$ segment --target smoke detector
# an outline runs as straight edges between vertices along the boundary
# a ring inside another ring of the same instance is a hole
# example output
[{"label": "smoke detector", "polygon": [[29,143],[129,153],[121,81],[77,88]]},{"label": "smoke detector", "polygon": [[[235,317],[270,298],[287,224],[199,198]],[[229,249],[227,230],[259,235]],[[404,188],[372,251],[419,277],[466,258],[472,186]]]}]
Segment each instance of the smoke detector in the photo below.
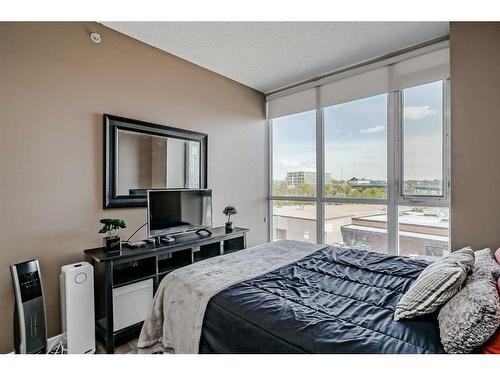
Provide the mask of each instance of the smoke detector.
[{"label": "smoke detector", "polygon": [[94,32],[90,34],[90,38],[94,43],[99,44],[101,41],[101,35],[97,33]]}]

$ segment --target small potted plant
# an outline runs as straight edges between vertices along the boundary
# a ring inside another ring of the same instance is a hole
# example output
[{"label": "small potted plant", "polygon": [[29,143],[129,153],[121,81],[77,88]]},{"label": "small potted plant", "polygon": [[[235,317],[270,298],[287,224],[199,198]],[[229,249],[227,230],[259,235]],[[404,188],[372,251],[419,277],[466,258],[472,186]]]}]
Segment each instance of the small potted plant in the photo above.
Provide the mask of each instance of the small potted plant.
[{"label": "small potted plant", "polygon": [[121,219],[101,219],[100,222],[103,226],[99,233],[107,233],[107,236],[103,238],[103,244],[106,251],[110,251],[119,250],[122,248],[121,239],[117,234],[118,230],[126,227],[125,221]]},{"label": "small potted plant", "polygon": [[237,211],[235,207],[231,206],[228,206],[224,208],[223,213],[227,218],[227,222],[225,224],[225,228],[226,232],[232,232],[233,230],[231,219],[231,215],[232,216],[237,214]]}]

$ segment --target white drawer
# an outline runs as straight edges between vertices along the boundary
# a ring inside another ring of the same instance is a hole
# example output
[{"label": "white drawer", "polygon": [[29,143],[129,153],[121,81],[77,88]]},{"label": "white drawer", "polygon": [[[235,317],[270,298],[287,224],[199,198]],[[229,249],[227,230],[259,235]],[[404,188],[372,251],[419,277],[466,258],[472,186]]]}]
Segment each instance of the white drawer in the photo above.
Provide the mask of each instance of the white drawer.
[{"label": "white drawer", "polygon": [[149,312],[153,297],[153,279],[150,279],[116,288],[113,289],[113,312],[114,332],[135,324],[144,320]]}]

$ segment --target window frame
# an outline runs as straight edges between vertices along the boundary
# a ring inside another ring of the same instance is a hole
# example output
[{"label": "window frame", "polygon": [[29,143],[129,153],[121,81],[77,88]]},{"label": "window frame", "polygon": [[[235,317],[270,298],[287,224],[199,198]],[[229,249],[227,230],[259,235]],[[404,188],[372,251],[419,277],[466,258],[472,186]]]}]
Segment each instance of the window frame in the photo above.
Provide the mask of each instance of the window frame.
[{"label": "window frame", "polygon": [[[450,120],[451,116],[450,99],[450,78],[442,80],[443,132],[442,143],[443,191],[443,196],[420,196],[404,195],[403,164],[404,151],[403,146],[403,89],[387,93],[387,197],[380,199],[325,197],[324,192],[325,158],[325,129],[324,108],[320,108],[319,87],[316,88],[316,123],[316,196],[312,197],[296,196],[273,196],[273,120],[267,120],[268,135],[268,240],[273,241],[273,201],[301,201],[314,202],[316,206],[316,238],[318,244],[324,244],[325,208],[325,203],[345,203],[383,205],[387,205],[387,246],[389,254],[398,255],[399,251],[399,221],[398,212],[400,206],[450,207],[450,175],[451,171],[450,148]],[[451,241],[447,242],[449,249]],[[449,237],[451,232],[449,227]]]},{"label": "window frame", "polygon": [[403,98],[403,90],[393,92],[397,97],[399,104],[398,108],[400,112],[397,117],[398,121],[396,128],[397,134],[395,134],[399,155],[396,159],[395,170],[397,173],[395,177],[400,181],[398,188],[399,197],[398,202],[399,205],[419,205],[426,206],[425,201],[437,206],[449,206],[450,202],[450,164],[449,160],[450,146],[449,138],[450,134],[450,106],[449,102],[450,96],[450,88],[449,79],[442,81],[442,110],[443,118],[442,141],[442,172],[443,180],[442,182],[443,194],[439,196],[426,195],[414,195],[404,194],[404,130],[403,109],[404,105]]}]

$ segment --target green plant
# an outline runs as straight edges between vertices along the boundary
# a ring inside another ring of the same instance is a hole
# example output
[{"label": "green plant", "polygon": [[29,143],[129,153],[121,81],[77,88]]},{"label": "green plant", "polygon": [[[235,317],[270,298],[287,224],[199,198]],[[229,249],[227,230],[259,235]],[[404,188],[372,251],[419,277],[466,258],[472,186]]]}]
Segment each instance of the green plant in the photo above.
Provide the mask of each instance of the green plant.
[{"label": "green plant", "polygon": [[227,216],[227,222],[229,223],[232,215],[236,215],[237,213],[237,211],[235,207],[231,206],[224,207],[223,214]]},{"label": "green plant", "polygon": [[126,228],[126,224],[124,220],[120,219],[101,219],[100,221],[103,225],[102,229],[98,231],[100,232],[98,233],[107,233],[108,237],[112,238],[117,237],[117,233],[119,229],[124,228]]}]

